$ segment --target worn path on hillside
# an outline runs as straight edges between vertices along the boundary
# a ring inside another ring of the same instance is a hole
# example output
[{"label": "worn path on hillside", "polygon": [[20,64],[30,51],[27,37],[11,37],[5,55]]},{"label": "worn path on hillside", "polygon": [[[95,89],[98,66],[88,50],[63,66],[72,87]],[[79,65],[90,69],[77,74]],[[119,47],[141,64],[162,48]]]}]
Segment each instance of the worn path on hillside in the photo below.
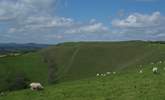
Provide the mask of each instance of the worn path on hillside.
[{"label": "worn path on hillside", "polygon": [[64,76],[62,75],[65,75],[69,69],[70,69],[72,64],[73,64],[74,60],[76,57],[76,56],[78,53],[80,49],[80,45],[76,46],[76,49],[73,53],[71,57],[68,62],[69,63],[67,63],[61,68],[64,68],[60,71],[62,72],[59,72],[59,77],[57,78],[61,79],[60,78]]}]

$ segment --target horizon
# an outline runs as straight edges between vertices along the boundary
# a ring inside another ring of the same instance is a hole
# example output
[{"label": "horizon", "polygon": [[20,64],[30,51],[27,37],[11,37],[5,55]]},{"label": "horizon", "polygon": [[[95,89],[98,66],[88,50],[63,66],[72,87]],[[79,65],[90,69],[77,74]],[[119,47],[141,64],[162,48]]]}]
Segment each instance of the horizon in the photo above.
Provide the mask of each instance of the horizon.
[{"label": "horizon", "polygon": [[165,1],[161,0],[100,0],[67,0],[0,0],[0,43],[26,43],[49,44],[56,44],[65,42],[94,41],[130,41],[134,40],[151,41],[165,41],[165,10],[164,5]]}]

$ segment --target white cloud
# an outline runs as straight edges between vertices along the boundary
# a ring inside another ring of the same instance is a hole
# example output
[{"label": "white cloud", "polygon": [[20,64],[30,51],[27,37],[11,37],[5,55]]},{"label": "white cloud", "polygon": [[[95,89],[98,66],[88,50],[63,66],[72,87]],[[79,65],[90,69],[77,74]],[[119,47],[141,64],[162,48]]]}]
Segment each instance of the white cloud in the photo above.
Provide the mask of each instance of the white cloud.
[{"label": "white cloud", "polygon": [[0,2],[0,20],[7,20],[12,19],[17,17],[21,18],[19,17],[26,17],[32,15],[38,15],[45,14],[50,11],[51,11],[51,6],[53,2],[58,1],[56,0],[15,0],[13,3],[13,0],[3,0],[1,1]]},{"label": "white cloud", "polygon": [[123,19],[115,19],[112,21],[113,31],[117,34],[119,34],[125,37],[132,39],[140,39],[149,40],[147,39],[154,40],[158,40],[163,37],[159,37],[161,36],[165,36],[164,33],[165,35],[165,16],[161,15],[161,13],[159,12],[154,12],[151,14],[147,14],[135,13],[131,14],[125,18]]},{"label": "white cloud", "polygon": [[68,30],[65,31],[65,33],[104,33],[108,31],[108,27],[104,26],[103,23],[98,22],[94,23],[93,24],[93,19],[91,24],[91,20],[89,24],[80,25],[79,27],[72,28]]},{"label": "white cloud", "polygon": [[114,27],[125,28],[135,28],[150,27],[159,26],[162,22],[163,18],[161,17],[160,12],[154,12],[153,14],[149,15],[145,14],[135,13],[130,15],[125,19],[117,19],[113,20],[112,24]]},{"label": "white cloud", "polygon": [[49,28],[62,28],[69,27],[75,22],[70,18],[61,17],[53,16],[55,17],[51,16],[38,16],[40,17],[36,16],[33,16],[29,17],[24,21],[21,23],[19,23],[21,27],[19,27],[25,29],[25,31],[31,30],[35,30]]},{"label": "white cloud", "polygon": [[0,1],[0,20],[3,21],[9,20],[9,19],[14,21],[12,27],[12,24],[11,23],[10,27],[7,32],[10,33],[22,33],[27,32],[29,35],[30,31],[32,34],[33,32],[43,30],[41,31],[46,33],[49,29],[49,31],[55,29],[56,32],[71,33],[87,33],[104,32],[108,30],[109,29],[102,24],[104,23],[97,22],[97,20],[96,19],[92,19],[87,23],[80,23],[75,21],[71,18],[61,17],[55,15],[51,12],[55,10],[53,9],[56,7],[52,6],[52,4],[57,2],[60,0],[17,0],[14,2],[11,0],[3,0],[5,1]]},{"label": "white cloud", "polygon": [[11,2],[1,1],[0,4],[0,21],[5,21],[3,20],[7,21],[5,20],[10,20],[17,17],[17,16],[19,12],[18,9],[19,11],[19,5],[18,4],[14,4]]}]

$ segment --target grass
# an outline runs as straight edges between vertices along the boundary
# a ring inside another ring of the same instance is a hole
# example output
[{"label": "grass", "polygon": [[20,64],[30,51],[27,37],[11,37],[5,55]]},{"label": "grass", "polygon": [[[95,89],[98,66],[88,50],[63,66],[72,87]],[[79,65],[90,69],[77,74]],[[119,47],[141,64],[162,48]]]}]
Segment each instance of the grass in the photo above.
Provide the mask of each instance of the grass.
[{"label": "grass", "polygon": [[138,65],[143,64],[147,64],[151,62],[156,62],[160,60],[165,60],[165,56],[163,56],[165,53],[165,45],[163,44],[158,44],[146,42],[80,42],[76,43],[66,43],[53,47],[46,49],[44,52],[48,53],[48,55],[52,55],[47,57],[51,59],[57,64],[58,70],[59,68],[58,74],[60,81],[69,81],[88,78],[95,75],[97,73],[102,73],[108,71],[128,71],[133,69]]},{"label": "grass", "polygon": [[[59,84],[46,87],[43,91],[39,91],[39,92],[35,91],[31,91],[30,89],[14,92],[6,93],[6,96],[4,96],[0,97],[0,100],[52,100],[164,100],[165,98],[165,84],[165,78],[164,80],[165,75],[165,71],[163,69],[163,65],[164,67],[165,63],[161,63],[163,64],[155,64],[151,66],[150,64],[143,65],[144,74],[143,72],[142,74],[138,73],[137,69],[132,70],[132,72],[122,73],[117,72],[117,74],[104,77],[98,77],[94,76],[90,78],[84,79],[68,82],[64,82]],[[152,71],[152,66],[157,66],[159,69],[159,74],[153,74]]]},{"label": "grass", "polygon": [[8,86],[7,79],[13,79],[17,77],[19,75],[23,75],[27,77],[31,81],[39,81],[44,84],[48,83],[47,82],[47,66],[44,62],[43,64],[43,60],[39,53],[30,53],[28,54],[16,56],[11,57],[13,56],[11,56],[2,58],[0,58],[0,77],[1,77],[0,81],[1,85],[0,83],[0,89],[2,90],[7,88]]},{"label": "grass", "polygon": [[[41,83],[45,85],[47,85],[48,77],[48,65],[44,63],[42,54],[43,55],[44,53],[52,62],[54,66],[58,68],[58,73],[57,71],[59,81],[59,85],[60,84],[64,82],[67,82],[89,78],[90,78],[96,75],[96,73],[104,73],[110,71],[115,71],[120,73],[123,75],[123,79],[124,79],[124,75],[128,73],[136,72],[140,65],[147,66],[155,66],[153,65],[147,65],[152,62],[165,61],[165,45],[163,44],[144,42],[78,42],[76,43],[65,43],[44,49],[38,52],[30,53],[13,57],[6,57],[0,58],[0,78],[1,76],[0,83],[0,90],[7,88],[6,83],[6,79],[15,77],[18,74],[22,74],[22,73],[32,81],[36,81]],[[130,83],[126,83],[124,84],[128,84]],[[133,74],[128,74],[131,75]],[[131,80],[134,78],[130,79]]]}]

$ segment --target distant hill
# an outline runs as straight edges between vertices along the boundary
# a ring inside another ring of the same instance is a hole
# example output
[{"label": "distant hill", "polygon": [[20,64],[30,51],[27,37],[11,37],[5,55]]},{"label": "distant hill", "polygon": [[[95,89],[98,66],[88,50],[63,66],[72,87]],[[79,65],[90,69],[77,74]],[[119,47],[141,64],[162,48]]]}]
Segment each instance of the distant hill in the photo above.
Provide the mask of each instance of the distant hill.
[{"label": "distant hill", "polygon": [[26,51],[31,50],[35,50],[45,48],[51,45],[47,44],[42,44],[28,43],[24,44],[10,43],[0,43],[0,53],[11,52],[15,52],[24,51],[28,50]]}]

